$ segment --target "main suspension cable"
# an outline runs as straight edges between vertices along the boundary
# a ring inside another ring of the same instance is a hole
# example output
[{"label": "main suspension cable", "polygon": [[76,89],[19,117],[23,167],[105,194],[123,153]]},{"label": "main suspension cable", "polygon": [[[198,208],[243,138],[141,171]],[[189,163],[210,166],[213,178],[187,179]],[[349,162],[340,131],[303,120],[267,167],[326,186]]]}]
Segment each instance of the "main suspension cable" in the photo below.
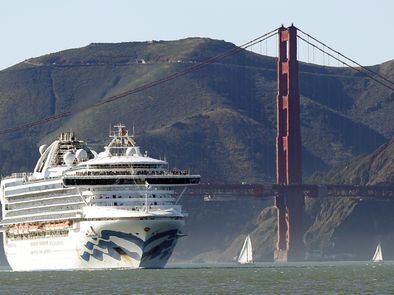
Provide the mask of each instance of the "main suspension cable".
[{"label": "main suspension cable", "polygon": [[[324,46],[334,52],[339,56],[341,56],[347,60],[355,64],[359,67],[379,77],[389,83],[393,85],[394,85],[394,82],[388,79],[382,75],[364,66],[352,59],[346,56],[340,52],[336,50],[324,43],[320,41],[314,37],[298,28],[297,27],[298,31],[299,31],[316,42]],[[310,44],[309,41],[308,41],[309,45]]]},{"label": "main suspension cable", "polygon": [[384,83],[380,80],[377,79],[373,76],[369,74],[354,66],[353,66],[346,62],[336,57],[332,54],[319,47],[312,43],[308,41],[302,37],[298,35],[297,37],[299,38],[308,44],[322,52],[328,55],[334,59],[338,61],[352,69],[367,76],[371,79],[385,87],[393,91],[394,91],[394,87],[391,86]]}]

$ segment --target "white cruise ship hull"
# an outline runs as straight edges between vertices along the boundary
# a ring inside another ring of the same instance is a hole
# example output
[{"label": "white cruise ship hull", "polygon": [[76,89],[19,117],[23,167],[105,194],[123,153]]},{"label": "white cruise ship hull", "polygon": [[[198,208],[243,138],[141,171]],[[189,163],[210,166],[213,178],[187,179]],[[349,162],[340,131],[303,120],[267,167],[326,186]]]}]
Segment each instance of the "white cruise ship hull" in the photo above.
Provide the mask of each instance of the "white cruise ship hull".
[{"label": "white cruise ship hull", "polygon": [[[0,198],[2,218],[0,225],[0,229],[4,234],[4,248],[7,259],[12,269],[16,271],[122,268],[163,268],[172,254],[178,237],[182,236],[180,231],[184,224],[184,215],[181,205],[177,204],[187,187],[198,184],[201,176],[192,174],[186,170],[170,169],[167,161],[149,157],[147,153],[142,154],[140,148],[122,124],[117,124],[116,131],[110,132],[110,141],[99,154],[90,149],[83,141],[77,140],[72,132],[66,132],[48,146],[44,145],[39,147],[40,156],[32,173],[14,173],[0,180]],[[178,196],[177,189],[183,189]]]},{"label": "white cruise ship hull", "polygon": [[73,229],[69,231],[68,236],[15,240],[4,238],[4,246],[6,257],[13,271],[47,270],[91,269],[122,268],[164,268],[176,244],[179,232],[185,222],[181,219],[157,218],[149,220],[146,216],[143,220],[139,218],[129,219],[86,221],[76,222]]}]

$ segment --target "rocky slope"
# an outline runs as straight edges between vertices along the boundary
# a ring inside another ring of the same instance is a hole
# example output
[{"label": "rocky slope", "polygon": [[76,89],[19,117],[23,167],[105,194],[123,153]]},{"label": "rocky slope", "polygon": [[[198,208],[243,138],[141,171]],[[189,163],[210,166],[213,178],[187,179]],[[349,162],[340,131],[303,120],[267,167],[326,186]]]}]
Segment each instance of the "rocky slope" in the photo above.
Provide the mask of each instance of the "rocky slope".
[{"label": "rocky slope", "polygon": [[[332,255],[336,253],[347,253],[350,258],[367,260],[380,240],[385,250],[385,257],[393,259],[394,255],[393,247],[394,243],[394,219],[392,213],[394,209],[394,200],[379,200],[356,198],[340,200],[331,200],[311,201],[310,211],[318,212],[313,223],[306,233],[305,238],[307,244],[310,249],[317,250],[326,255]],[[331,183],[343,183],[373,185],[394,185],[394,140],[391,141],[381,146],[373,153],[355,160],[341,169],[328,173],[327,178]]]},{"label": "rocky slope", "polygon": [[[394,259],[394,218],[392,213],[394,209],[394,200],[383,200],[356,198],[345,198],[343,199],[307,199],[305,211],[305,233],[304,238],[306,250],[309,254],[310,259],[338,259],[369,260],[372,256],[378,242],[382,244],[385,259]],[[393,184],[394,168],[394,140],[381,146],[373,153],[357,159],[340,169],[335,169],[326,174],[322,181],[334,183],[384,185]],[[202,253],[198,256],[200,260],[214,260],[212,256],[218,261],[231,261],[233,256],[237,255],[241,247],[246,234],[251,233],[256,260],[272,260],[276,236],[276,212],[273,206],[267,206],[258,213],[250,213],[251,219],[242,229],[237,236],[225,248],[215,252]]]}]

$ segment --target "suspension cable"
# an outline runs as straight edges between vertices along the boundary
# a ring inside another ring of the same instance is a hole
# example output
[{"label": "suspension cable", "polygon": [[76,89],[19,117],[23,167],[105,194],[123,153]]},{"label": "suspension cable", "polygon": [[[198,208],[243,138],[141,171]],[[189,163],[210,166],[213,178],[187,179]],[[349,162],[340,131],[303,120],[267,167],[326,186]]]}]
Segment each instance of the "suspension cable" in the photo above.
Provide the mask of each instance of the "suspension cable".
[{"label": "suspension cable", "polygon": [[393,85],[394,85],[394,82],[388,79],[382,75],[362,65],[354,60],[350,58],[349,58],[340,52],[336,50],[324,43],[315,38],[314,37],[298,28],[297,27],[298,31],[299,31],[316,42],[322,45],[339,55],[355,64],[359,67],[375,75],[380,77],[380,78]]},{"label": "suspension cable", "polygon": [[313,47],[326,54],[345,65],[354,70],[367,76],[371,79],[385,87],[393,91],[394,91],[394,87],[388,85],[377,79],[373,76],[365,72],[354,66],[353,66],[346,62],[336,57],[330,53],[312,43],[308,41],[302,37],[298,35],[297,37],[299,38]]},{"label": "suspension cable", "polygon": [[217,55],[207,59],[182,71],[177,72],[157,80],[153,81],[115,95],[110,96],[96,103],[77,109],[67,111],[44,118],[19,125],[15,127],[0,130],[0,135],[11,133],[36,126],[45,124],[49,122],[64,118],[87,110],[96,107],[109,103],[129,95],[135,94],[172,80],[186,75],[197,70],[207,66],[213,63],[235,54],[258,43],[262,42],[276,35],[277,35],[278,28],[273,30],[241,45],[225,51]]}]

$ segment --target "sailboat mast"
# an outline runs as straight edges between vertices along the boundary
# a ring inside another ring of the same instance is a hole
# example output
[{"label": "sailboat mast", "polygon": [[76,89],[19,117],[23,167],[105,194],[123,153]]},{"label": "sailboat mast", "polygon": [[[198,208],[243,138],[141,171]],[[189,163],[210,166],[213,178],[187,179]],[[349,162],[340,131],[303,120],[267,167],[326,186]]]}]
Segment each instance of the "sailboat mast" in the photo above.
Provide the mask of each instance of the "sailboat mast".
[{"label": "sailboat mast", "polygon": [[249,234],[247,237],[247,243],[246,248],[247,252],[246,255],[247,253],[246,258],[247,262],[249,262]]}]

